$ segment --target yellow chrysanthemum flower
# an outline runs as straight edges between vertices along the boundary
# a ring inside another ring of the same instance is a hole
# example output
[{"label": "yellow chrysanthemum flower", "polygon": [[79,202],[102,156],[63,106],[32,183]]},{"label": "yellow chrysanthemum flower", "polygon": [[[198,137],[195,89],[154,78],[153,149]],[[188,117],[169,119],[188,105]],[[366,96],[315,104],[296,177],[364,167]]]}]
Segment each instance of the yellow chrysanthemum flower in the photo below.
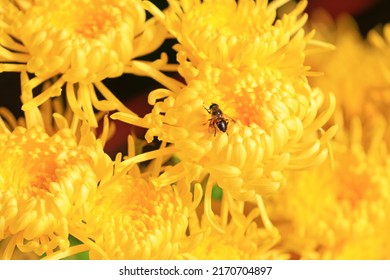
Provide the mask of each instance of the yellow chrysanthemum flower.
[{"label": "yellow chrysanthemum flower", "polygon": [[[283,169],[301,169],[321,163],[327,156],[327,142],[334,135],[335,127],[325,132],[321,127],[330,119],[335,106],[334,97],[313,89],[308,85],[304,60],[310,35],[305,37],[302,27],[306,20],[305,16],[299,17],[307,2],[302,2],[290,13],[275,21],[276,8],[288,1],[275,1],[268,5],[263,1],[245,1],[226,1],[228,9],[219,1],[169,1],[171,6],[164,15],[147,1],[144,6],[163,22],[179,42],[179,72],[186,80],[186,85],[172,81],[168,88],[155,90],[149,96],[149,101],[154,107],[151,113],[140,119],[125,113],[116,113],[112,118],[149,128],[145,138],[150,141],[154,138],[173,144],[174,154],[182,161],[153,181],[156,186],[170,185],[180,178],[202,181],[209,174],[205,193],[207,200],[213,185],[217,184],[235,198],[241,200],[255,200],[256,196],[276,191],[285,181]],[[230,24],[231,19],[242,17],[242,20],[264,13],[257,21],[250,20],[243,27]],[[205,43],[215,35],[223,37],[215,45],[224,49]],[[215,111],[221,116],[211,116],[211,104],[218,104],[220,111]],[[242,55],[244,46],[248,41],[252,42],[241,60],[233,57]],[[270,44],[266,44],[260,39],[263,35]],[[227,44],[227,37],[232,38],[232,45]],[[209,51],[197,51],[204,48]],[[195,36],[196,40],[188,41]],[[217,125],[222,122],[222,128]]]},{"label": "yellow chrysanthemum flower", "polygon": [[[338,106],[343,109],[346,125],[354,117],[358,116],[366,123],[375,121],[376,115],[384,115],[389,118],[387,107],[388,108],[390,104],[390,97],[389,61],[379,50],[374,47],[364,38],[360,34],[356,23],[353,18],[347,15],[341,16],[334,21],[327,13],[318,11],[311,19],[311,24],[316,28],[318,39],[325,40],[335,45],[336,49],[319,56],[312,56],[308,57],[308,63],[312,66],[315,71],[324,71],[324,76],[312,78],[310,82],[312,86],[320,87],[323,91],[329,91],[335,94]],[[385,46],[384,40],[376,32],[371,32],[372,41],[378,45]]]},{"label": "yellow chrysanthemum flower", "polygon": [[[165,90],[157,90],[151,93],[149,97],[152,104],[155,103],[153,111],[138,124],[150,127],[146,137],[149,142],[156,135],[161,140],[174,144],[173,151],[182,161],[153,182],[158,186],[163,186],[174,182],[179,178],[185,177],[189,180],[198,180],[202,171],[210,174],[211,186],[215,183],[239,199],[254,199],[256,194],[264,194],[276,190],[284,180],[282,172],[285,168],[293,168],[297,169],[321,163],[327,156],[326,142],[334,134],[334,128],[321,135],[320,127],[329,119],[335,105],[332,95],[324,102],[324,113],[318,114],[320,102],[315,102],[324,98],[321,92],[311,90],[304,81],[296,81],[289,83],[285,80],[279,80],[271,76],[250,79],[251,84],[244,80],[235,83],[231,82],[225,87],[217,87],[205,81],[193,81],[177,93]],[[203,108],[214,102],[218,103],[222,111],[233,118],[228,125],[227,133],[223,133],[215,126],[207,124],[210,114]],[[135,119],[123,113],[117,113],[112,117],[131,123],[137,123]],[[169,95],[163,102],[155,102],[164,95]]]},{"label": "yellow chrysanthemum flower", "polygon": [[1,175],[1,187],[0,197],[2,208],[1,215],[1,239],[11,238],[10,245],[17,245],[20,250],[25,251],[33,250],[39,255],[54,250],[58,245],[62,250],[68,246],[69,225],[75,220],[82,220],[84,212],[88,210],[88,201],[92,199],[96,190],[98,180],[89,160],[90,156],[82,147],[77,145],[76,139],[70,130],[62,130],[50,137],[40,127],[33,127],[29,129],[18,127],[10,133],[5,131],[1,132],[0,149],[3,158],[0,163]]},{"label": "yellow chrysanthemum flower", "polygon": [[[390,24],[388,23],[383,26],[383,27],[380,31],[376,30],[375,29],[370,31],[367,36],[370,43],[379,50],[381,54],[388,58],[390,54]],[[388,63],[384,60],[381,61],[384,62],[379,65],[383,76],[389,79],[389,67]]]},{"label": "yellow chrysanthemum flower", "polygon": [[[212,203],[214,208],[219,208],[218,214],[216,218],[223,228],[224,232],[217,231],[210,223],[206,213],[199,211],[196,216],[191,218],[189,230],[191,234],[202,232],[204,233],[198,244],[189,251],[189,256],[195,259],[208,260],[212,259],[217,260],[225,259],[236,260],[277,259],[286,259],[287,255],[281,253],[273,248],[281,240],[277,229],[272,226],[266,214],[261,201],[260,208],[256,207],[252,208],[247,215],[245,214],[246,208],[244,203],[240,202],[234,202],[231,198],[227,199],[225,194],[221,203],[216,202]],[[261,222],[256,221],[259,217],[263,218]]]},{"label": "yellow chrysanthemum flower", "polygon": [[[140,57],[153,51],[161,45],[165,38],[166,31],[162,25],[157,23],[154,19],[146,20],[146,13],[141,4],[141,0],[111,1],[104,0],[68,1],[57,0],[53,1],[33,1],[29,3],[18,1],[0,0],[0,71],[27,72],[34,74],[34,78],[21,86],[34,89],[46,81],[55,78],[55,83],[30,101],[24,104],[22,109],[27,110],[39,106],[51,97],[60,95],[62,87],[66,84],[66,95],[72,110],[82,119],[87,119],[91,126],[96,127],[97,123],[93,113],[93,108],[102,111],[106,111],[118,109],[131,113],[111,92],[102,82],[105,78],[120,76],[125,73],[154,76],[158,81],[158,72],[155,67],[164,65],[166,58],[153,64],[140,61],[133,61],[136,57]],[[99,100],[95,87],[106,100]]]},{"label": "yellow chrysanthemum flower", "polygon": [[[40,257],[36,254],[33,252],[24,253],[19,250],[16,248],[12,256],[12,260],[39,260]],[[5,242],[1,243],[0,241],[0,248],[3,244],[6,245]],[[3,251],[1,247],[0,249],[1,253]]]},{"label": "yellow chrysanthemum flower", "polygon": [[[301,1],[291,12],[284,14],[281,18],[277,19],[277,10],[291,0],[277,0],[270,3],[266,0],[255,1],[251,0],[210,0],[206,1],[194,0],[168,0],[169,8],[163,12],[159,10],[149,2],[144,2],[144,7],[164,23],[169,32],[179,41],[175,48],[180,66],[179,71],[184,78],[191,79],[198,76],[205,64],[220,70],[219,75],[227,77],[249,69],[266,68],[277,69],[285,75],[299,76],[308,72],[309,68],[304,66],[306,52],[311,50],[306,47],[310,43],[314,49],[319,42],[311,40],[313,33],[306,35],[302,28],[307,19],[307,14],[302,14],[308,1]],[[327,44],[321,43],[324,47]]]},{"label": "yellow chrysanthemum flower", "polygon": [[[76,235],[74,231],[88,216],[95,201],[95,194],[100,181],[112,173],[112,162],[109,156],[103,152],[103,147],[109,132],[106,120],[101,138],[97,139],[87,124],[80,125],[80,121],[74,117],[69,126],[66,118],[58,113],[51,115],[50,104],[45,104],[44,109],[33,108],[25,113],[25,119],[18,121],[4,108],[0,109],[0,152],[2,156],[0,160],[0,230],[1,250],[0,255],[2,259],[11,259],[16,246],[23,253],[33,252],[40,256],[44,254],[48,257],[59,251],[66,251],[71,254],[89,248],[82,245],[76,248],[69,248],[69,234]],[[21,99],[27,102],[33,98],[32,92],[24,89]],[[28,82],[28,75],[22,75],[22,83]]]},{"label": "yellow chrysanthemum flower", "polygon": [[2,130],[0,134],[0,149],[2,156],[0,162],[0,198],[2,207],[0,213],[0,239],[9,244],[2,253],[2,259],[9,259],[12,255],[15,245],[23,252],[33,251],[39,255],[45,254],[50,255],[55,249],[66,250],[69,245],[68,236],[72,232],[72,228],[86,218],[94,202],[96,190],[102,175],[102,171],[109,167],[110,159],[103,151],[101,144],[85,131],[78,142],[74,133],[68,128],[59,129],[54,135],[49,136],[41,126],[17,127],[11,131],[4,129],[4,123],[2,123]]},{"label": "yellow chrysanthemum flower", "polygon": [[185,246],[187,237],[186,232],[188,225],[188,218],[192,196],[188,185],[183,185],[181,191],[175,186],[158,189],[146,180],[136,176],[124,175],[114,182],[110,181],[109,185],[102,185],[98,188],[96,205],[92,210],[90,218],[86,220],[86,225],[85,237],[94,240],[95,245],[102,249],[106,253],[102,255],[91,247],[90,254],[90,259],[177,259],[186,251]]},{"label": "yellow chrysanthemum flower", "polygon": [[206,260],[244,260],[267,259],[279,259],[284,257],[278,257],[277,252],[270,251],[270,247],[275,244],[274,237],[272,237],[268,231],[257,227],[255,223],[253,223],[246,228],[241,228],[231,222],[230,226],[225,228],[226,232],[222,233],[215,231],[208,234],[193,251],[190,252],[195,259]]},{"label": "yellow chrysanthemum flower", "polygon": [[334,150],[334,170],[329,164],[310,170],[299,173],[290,174],[288,186],[279,193],[274,195],[266,204],[271,219],[280,230],[282,243],[281,248],[303,259],[389,259],[390,245],[388,238],[390,219],[390,159],[383,141],[384,123],[383,119],[377,119],[376,126],[376,133],[371,136],[371,146],[366,150],[362,145],[362,128],[359,120],[353,119],[350,130],[340,132],[332,143]]},{"label": "yellow chrysanthemum flower", "polygon": [[[371,103],[373,103],[371,112],[374,111],[378,111],[385,116],[389,123],[390,121],[390,116],[388,108],[390,107],[390,24],[386,24],[383,28],[381,34],[374,30],[370,31],[368,34],[368,39],[370,43],[374,46],[379,53],[376,61],[371,64],[369,68],[377,75],[379,82],[372,85],[371,91],[367,92],[367,98],[372,99]],[[385,137],[390,144],[390,129],[387,129]]]}]

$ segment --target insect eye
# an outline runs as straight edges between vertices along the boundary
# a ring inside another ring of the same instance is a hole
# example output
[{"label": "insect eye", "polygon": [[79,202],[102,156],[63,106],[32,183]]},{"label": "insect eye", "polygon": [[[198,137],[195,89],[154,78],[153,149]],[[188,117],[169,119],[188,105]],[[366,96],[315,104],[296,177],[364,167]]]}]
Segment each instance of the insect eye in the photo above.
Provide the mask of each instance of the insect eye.
[{"label": "insect eye", "polygon": [[210,110],[213,109],[217,109],[219,106],[217,104],[213,103],[214,104],[211,104],[209,108]]}]

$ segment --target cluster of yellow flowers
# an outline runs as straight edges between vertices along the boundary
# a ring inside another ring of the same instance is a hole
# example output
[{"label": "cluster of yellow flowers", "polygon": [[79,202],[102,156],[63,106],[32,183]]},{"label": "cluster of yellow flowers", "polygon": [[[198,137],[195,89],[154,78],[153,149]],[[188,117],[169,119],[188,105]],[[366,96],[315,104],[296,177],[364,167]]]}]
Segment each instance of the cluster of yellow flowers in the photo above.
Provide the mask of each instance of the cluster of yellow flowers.
[{"label": "cluster of yellow flowers", "polygon": [[[304,12],[308,1],[273,0],[168,0],[168,8],[161,10],[151,1],[67,0],[0,0],[0,72],[20,72],[20,95],[24,117],[17,120],[7,108],[0,107],[0,259],[22,258],[62,259],[88,252],[89,259],[247,259],[390,258],[386,234],[390,220],[390,158],[387,151],[390,135],[387,93],[390,89],[390,64],[383,57],[390,56],[390,25],[384,28],[385,35],[372,31],[367,42],[359,36],[351,20],[343,19],[335,23],[322,14],[309,22]],[[147,95],[152,111],[141,117],[126,107],[103,82],[107,78],[115,78],[128,74],[150,77],[162,86]],[[129,134],[127,155],[119,153],[111,157],[105,151],[105,145],[116,132],[112,119],[146,129],[146,142],[158,141],[158,148],[146,152],[145,141]],[[145,55],[158,52],[163,41],[174,39],[177,63],[169,63],[167,53],[161,52],[157,61],[144,60]],[[177,72],[177,79],[166,72]]]},{"label": "cluster of yellow flowers", "polygon": [[279,245],[297,257],[305,259],[390,259],[390,243],[387,238],[390,222],[390,181],[389,126],[390,60],[385,57],[389,55],[389,24],[383,28],[383,36],[376,30],[370,31],[366,39],[360,35],[356,24],[350,16],[342,15],[335,21],[322,11],[317,11],[311,19],[312,26],[316,29],[318,38],[332,43],[337,49],[320,56],[312,56],[307,61],[314,68],[325,72],[324,76],[310,79],[311,85],[336,94],[337,108],[330,122],[338,124],[339,129],[331,144],[334,158],[329,163],[306,172],[288,173],[288,186],[276,196],[270,197],[267,205],[271,219],[280,225],[281,241]]}]

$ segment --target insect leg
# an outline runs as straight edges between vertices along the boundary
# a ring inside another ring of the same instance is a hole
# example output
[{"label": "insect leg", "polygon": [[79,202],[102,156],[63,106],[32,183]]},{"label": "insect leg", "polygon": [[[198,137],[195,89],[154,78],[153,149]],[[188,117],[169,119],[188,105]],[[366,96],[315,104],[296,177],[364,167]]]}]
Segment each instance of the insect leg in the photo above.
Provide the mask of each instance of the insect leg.
[{"label": "insect leg", "polygon": [[206,123],[202,124],[205,125],[210,122],[211,124],[212,119],[209,119]]}]

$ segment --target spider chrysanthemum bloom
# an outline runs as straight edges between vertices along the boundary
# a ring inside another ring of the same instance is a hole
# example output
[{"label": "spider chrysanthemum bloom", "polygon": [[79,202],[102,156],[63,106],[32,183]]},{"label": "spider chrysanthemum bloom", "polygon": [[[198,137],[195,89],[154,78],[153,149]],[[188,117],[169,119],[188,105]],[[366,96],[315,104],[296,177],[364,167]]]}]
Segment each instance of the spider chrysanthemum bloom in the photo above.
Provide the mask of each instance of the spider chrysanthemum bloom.
[{"label": "spider chrysanthemum bloom", "polygon": [[[48,258],[55,252],[67,252],[68,255],[87,248],[80,245],[77,249],[69,248],[69,234],[77,236],[76,230],[88,216],[95,201],[95,194],[100,182],[112,173],[112,162],[109,156],[104,153],[103,147],[108,135],[108,123],[106,119],[102,135],[97,139],[94,133],[86,123],[82,124],[75,116],[70,126],[64,116],[52,111],[48,102],[41,111],[37,107],[25,112],[25,118],[17,121],[4,107],[0,109],[0,175],[0,230],[1,250],[0,255],[2,259],[11,259],[16,246],[21,252],[34,252],[41,257],[45,253]],[[23,91],[22,100],[32,100],[32,92]],[[22,83],[28,81],[27,75],[22,75]]]},{"label": "spider chrysanthemum bloom", "polygon": [[[66,92],[69,103],[75,113],[82,119],[87,119],[91,126],[97,127],[96,119],[93,114],[93,108],[103,111],[118,109],[131,112],[122,105],[102,82],[106,78],[119,76],[125,73],[133,73],[153,76],[157,71],[146,62],[133,63],[135,58],[149,53],[158,48],[165,38],[164,27],[153,19],[146,20],[146,13],[139,0],[115,1],[100,0],[72,1],[34,1],[29,5],[16,4],[12,1],[0,0],[0,71],[27,72],[34,74],[34,78],[22,87],[35,88],[47,80],[55,78],[56,82],[29,102],[23,105],[22,109],[27,110],[40,105],[51,97],[60,95],[62,86],[66,84]],[[106,100],[98,100],[95,88],[101,93]]]},{"label": "spider chrysanthemum bloom", "polygon": [[[346,125],[354,117],[358,116],[366,123],[375,120],[376,115],[384,115],[389,118],[388,109],[390,102],[390,86],[389,72],[390,66],[389,59],[386,59],[386,38],[373,31],[370,32],[371,41],[377,45],[377,49],[361,36],[357,24],[351,17],[346,15],[340,16],[335,20],[325,13],[319,11],[311,17],[311,24],[315,27],[317,39],[326,40],[335,45],[336,49],[319,56],[312,56],[308,57],[308,63],[312,66],[314,71],[320,71],[324,72],[324,76],[310,79],[311,86],[319,87],[325,91],[330,91],[335,94],[337,101],[337,106],[343,109]],[[387,52],[387,57],[390,58],[390,51]],[[381,47],[384,53],[380,51]]]},{"label": "spider chrysanthemum bloom", "polygon": [[175,48],[178,53],[177,57],[180,64],[179,71],[184,78],[189,79],[199,76],[200,69],[206,64],[221,70],[220,75],[227,76],[251,69],[264,68],[279,69],[283,74],[296,76],[304,74],[310,69],[304,66],[306,52],[310,51],[308,44],[315,48],[318,42],[311,41],[312,33],[305,35],[303,28],[308,16],[303,13],[308,1],[302,1],[293,9],[289,13],[285,13],[281,18],[277,18],[277,10],[290,0],[284,0],[272,1],[269,5],[267,0],[242,0],[238,1],[232,0],[210,0],[206,1],[194,0],[168,0],[169,8],[162,12],[150,3],[146,2],[144,7],[162,21],[168,30],[179,41]]},{"label": "spider chrysanthemum bloom", "polygon": [[[310,88],[307,83],[304,63],[309,39],[305,37],[302,27],[307,17],[301,14],[307,2],[302,2],[291,12],[276,20],[276,9],[288,1],[275,1],[268,5],[266,1],[234,1],[169,1],[171,7],[163,14],[148,2],[144,6],[164,23],[168,29],[179,41],[178,57],[180,65],[179,70],[187,82],[186,86],[179,83],[171,84],[168,90],[156,90],[149,97],[149,101],[154,107],[153,112],[142,121],[138,121],[130,116],[116,114],[116,118],[150,128],[146,136],[149,141],[155,136],[164,141],[175,144],[176,152],[181,160],[198,164],[204,168],[221,187],[226,188],[242,199],[258,194],[277,189],[284,179],[281,172],[285,167],[300,168],[317,163],[326,157],[326,151],[323,147],[331,133],[319,140],[318,130],[329,119],[334,107],[334,97],[330,97]],[[212,103],[217,103],[229,122],[226,134],[222,133],[215,124],[204,125],[211,117],[207,110]],[[190,168],[184,164],[174,170],[183,173]],[[232,18],[243,21],[244,27],[232,20]],[[321,114],[317,113],[321,105],[325,105]],[[198,168],[193,174],[200,173]],[[159,100],[166,97],[164,101]]]},{"label": "spider chrysanthemum bloom", "polygon": [[[232,222],[225,229],[225,234],[214,230],[207,234],[193,250],[189,252],[193,258],[203,260],[244,260],[267,259],[280,259],[285,257],[278,253],[278,252],[271,249],[275,244],[276,237],[270,234],[267,230],[258,227],[255,222],[242,226],[238,226]],[[211,226],[206,222],[207,226],[204,226],[203,230],[207,230]]]},{"label": "spider chrysanthemum bloom", "polygon": [[[390,105],[390,24],[386,24],[380,32],[376,30],[371,30],[368,34],[368,40],[378,53],[378,59],[371,65],[370,69],[376,73],[379,82],[372,84],[371,89],[367,94],[368,97],[373,105],[371,105],[372,108],[369,113],[371,113],[374,111],[378,111],[386,117],[389,122],[390,118],[390,114],[388,109]],[[390,144],[390,129],[387,129],[385,137]]]},{"label": "spider chrysanthemum bloom", "polygon": [[389,230],[390,204],[390,191],[389,187],[390,161],[385,144],[382,139],[384,129],[383,120],[377,119],[376,126],[376,133],[371,136],[371,146],[366,150],[362,145],[362,129],[358,120],[354,119],[351,125],[351,129],[339,134],[331,145],[334,149],[334,170],[328,164],[312,170],[291,174],[288,186],[266,203],[270,216],[274,223],[281,231],[282,248],[304,259],[388,259],[390,246],[387,235]]},{"label": "spider chrysanthemum bloom", "polygon": [[89,134],[82,135],[80,143],[72,131],[67,128],[60,129],[53,135],[49,136],[41,126],[23,127],[17,127],[11,131],[7,130],[2,126],[0,137],[0,150],[1,154],[0,165],[0,199],[1,203],[0,220],[0,239],[9,244],[2,253],[2,258],[7,259],[11,257],[15,246],[23,252],[33,251],[40,256],[45,252],[48,256],[56,250],[66,250],[69,246],[68,238],[73,228],[87,217],[94,202],[96,190],[102,173],[107,168],[110,161],[109,156],[104,154],[101,144],[95,143]]},{"label": "spider chrysanthemum bloom", "polygon": [[287,256],[274,249],[275,245],[280,241],[280,236],[277,229],[271,224],[265,211],[262,200],[259,198],[259,207],[253,207],[248,211],[249,207],[245,207],[245,203],[234,201],[230,199],[228,194],[224,194],[221,202],[214,201],[213,206],[218,213],[215,218],[224,230],[224,232],[220,232],[211,225],[206,213],[198,210],[196,215],[191,217],[189,223],[189,231],[191,235],[198,232],[205,232],[197,245],[192,248],[189,252],[189,256],[194,259],[207,260],[211,259],[218,260],[245,260],[268,259],[285,259]]},{"label": "spider chrysanthemum bloom", "polygon": [[[378,49],[382,55],[384,55],[387,59],[390,55],[390,23],[386,23],[381,30],[374,29],[369,32],[367,36],[369,41],[371,45]],[[390,64],[386,63],[386,60],[382,60],[383,64],[380,64],[380,68],[385,72],[385,76],[388,80],[389,78],[389,65]]]},{"label": "spider chrysanthemum bloom", "polygon": [[178,190],[178,186],[174,186],[158,189],[140,176],[125,175],[107,185],[103,184],[98,188],[96,205],[92,210],[90,218],[86,220],[84,235],[93,240],[95,244],[106,253],[102,255],[91,247],[90,254],[90,259],[100,259],[104,258],[115,259],[178,259],[182,253],[186,253],[185,246],[187,237],[186,232],[188,225],[188,217],[191,206],[192,195],[188,186]]},{"label": "spider chrysanthemum bloom", "polygon": [[[322,127],[332,115],[335,105],[334,97],[311,88],[306,77],[308,68],[304,66],[310,35],[305,36],[302,27],[307,18],[301,14],[307,2],[302,2],[290,13],[275,21],[277,8],[289,1],[275,1],[268,5],[266,1],[231,1],[169,1],[170,7],[164,14],[147,2],[144,6],[165,24],[167,28],[179,42],[178,50],[179,72],[186,79],[186,84],[172,82],[167,89],[154,90],[149,96],[149,102],[155,108],[141,120],[124,113],[115,113],[114,118],[149,128],[145,138],[150,142],[154,137],[171,144],[181,162],[152,182],[157,186],[169,185],[180,178],[203,181],[203,175],[209,175],[205,193],[207,200],[215,183],[238,200],[252,200],[261,195],[275,191],[285,182],[283,172],[286,168],[301,169],[321,163],[327,156],[327,142],[334,135],[335,127],[325,132]],[[217,104],[219,119],[212,115],[211,104]],[[243,28],[238,24],[233,23],[232,18],[245,22]],[[209,37],[216,41],[208,44]],[[221,118],[225,123],[220,126]]]},{"label": "spider chrysanthemum bloom", "polygon": [[[174,144],[173,150],[181,162],[153,182],[159,186],[172,183],[179,178],[184,177],[191,180],[198,180],[202,171],[209,174],[210,188],[215,183],[239,199],[253,199],[256,194],[260,195],[274,191],[284,182],[283,170],[287,168],[300,169],[323,162],[327,155],[326,144],[334,129],[324,132],[320,128],[329,118],[333,112],[335,100],[332,96],[325,97],[321,92],[308,87],[304,80],[290,81],[264,73],[262,77],[248,76],[241,80],[229,81],[226,85],[218,87],[204,81],[193,81],[177,93],[165,90],[156,90],[149,95],[150,101],[155,104],[152,112],[143,119],[143,125],[150,127],[146,135],[147,140],[151,141],[155,135],[161,140]],[[224,114],[231,117],[225,134],[208,121],[211,117],[205,108],[216,102]],[[117,112],[113,117],[129,122],[135,121],[130,116]],[[168,96],[164,101],[154,102],[163,95]],[[323,107],[323,112],[318,114],[319,107]]]},{"label": "spider chrysanthemum bloom", "polygon": [[96,175],[88,166],[86,160],[78,159],[77,143],[69,130],[60,131],[55,135],[50,137],[40,128],[27,129],[19,127],[10,133],[1,132],[0,149],[2,155],[0,163],[1,192],[0,193],[2,209],[1,214],[1,239],[12,238],[14,243],[23,251],[34,250],[38,255],[55,249],[58,245],[62,250],[68,246],[69,219],[79,219],[86,206],[86,202],[95,191],[97,183]]}]

